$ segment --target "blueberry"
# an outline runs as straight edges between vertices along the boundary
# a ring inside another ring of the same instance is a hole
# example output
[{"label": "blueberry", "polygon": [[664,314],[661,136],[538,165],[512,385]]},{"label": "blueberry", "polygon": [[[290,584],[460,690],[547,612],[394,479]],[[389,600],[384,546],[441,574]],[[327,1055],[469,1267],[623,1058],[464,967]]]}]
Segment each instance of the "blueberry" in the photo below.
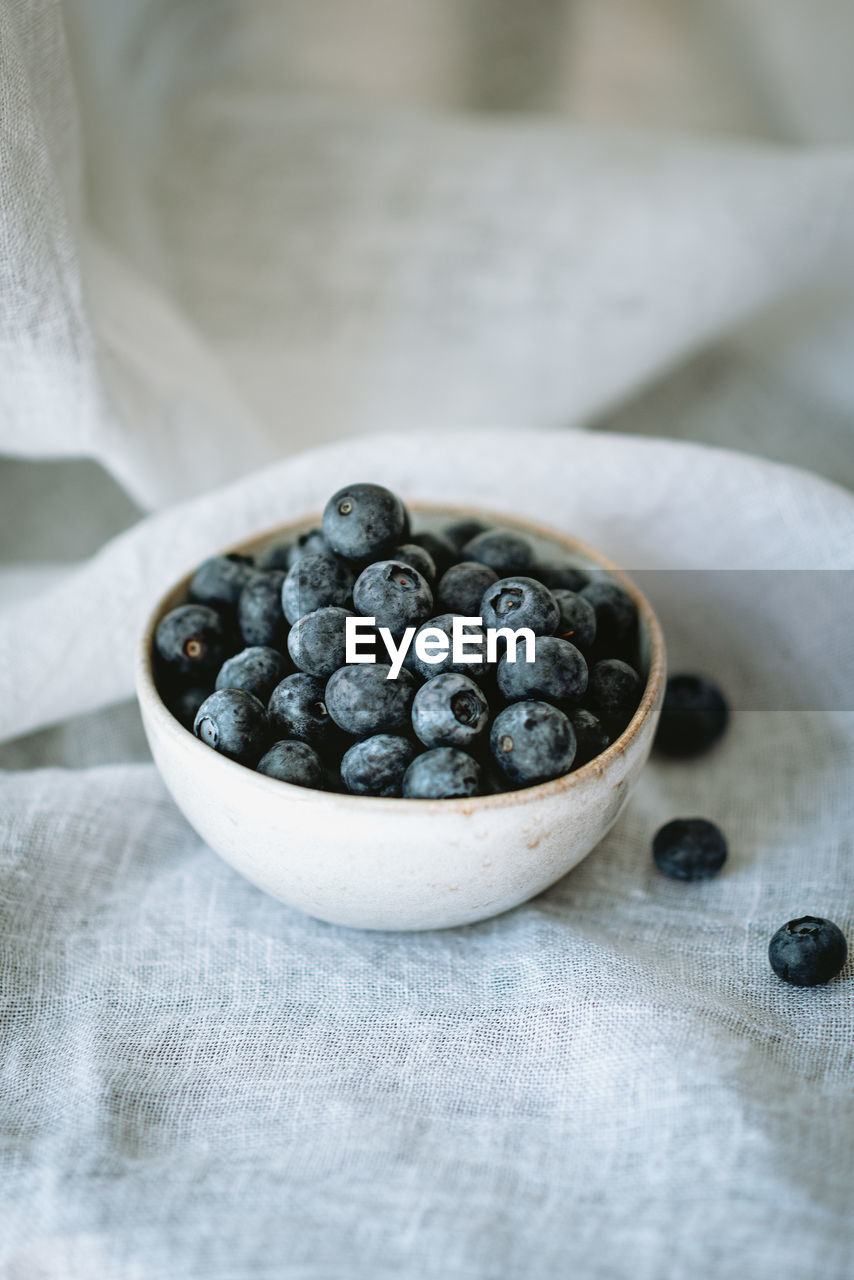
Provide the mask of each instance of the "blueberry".
[{"label": "blueberry", "polygon": [[375,617],[377,627],[386,627],[398,639],[410,625],[417,627],[430,616],[433,606],[433,597],[428,583],[417,570],[395,560],[380,560],[366,567],[357,579],[353,588],[353,601],[355,609],[364,616]]},{"label": "blueberry", "polygon": [[243,690],[230,688],[215,691],[200,706],[194,722],[194,733],[208,746],[236,761],[253,767],[266,749],[270,736],[269,724],[264,706],[255,696]]},{"label": "blueberry", "polygon": [[652,847],[654,860],[660,871],[672,878],[685,881],[694,881],[710,878],[719,872],[727,857],[727,843],[722,833],[714,823],[701,818],[672,819],[655,834]]},{"label": "blueberry", "polygon": [[341,607],[327,606],[300,618],[291,629],[288,638],[288,651],[294,663],[300,670],[316,676],[328,677],[345,663],[346,651],[345,625],[347,618],[355,615]]},{"label": "blueberry", "polygon": [[488,587],[484,593],[479,610],[485,627],[518,629],[524,626],[534,631],[535,635],[549,636],[553,634],[558,624],[560,615],[557,603],[548,588],[527,576],[504,577]]},{"label": "blueberry", "polygon": [[359,483],[340,489],[328,502],[323,512],[323,531],[329,544],[336,553],[349,559],[365,561],[379,558],[404,539],[408,523],[405,509],[399,498],[384,487],[375,484]]},{"label": "blueberry", "polygon": [[[451,671],[466,675],[474,679],[479,679],[485,675],[488,669],[485,659],[485,636],[482,627],[472,623],[464,625],[463,629],[465,636],[471,636],[478,640],[478,644],[472,643],[468,651],[469,655],[477,659],[473,663],[454,663],[452,648],[452,632],[454,617],[450,612],[431,618],[421,626],[413,639],[404,664],[415,671],[426,680]],[[418,656],[416,645],[419,635],[428,630],[437,630],[448,637],[448,649],[438,662],[428,663]]]},{"label": "blueberry", "polygon": [[472,746],[487,726],[489,718],[488,702],[480,688],[468,677],[453,672],[429,679],[416,693],[412,706],[412,726],[417,737],[428,747],[453,746],[465,748]]},{"label": "blueberry", "polygon": [[339,559],[330,554],[307,553],[298,560],[289,571],[282,588],[282,607],[287,620],[293,624],[306,615],[328,606],[344,606],[349,599],[353,586],[353,575],[348,567]]},{"label": "blueberry", "polygon": [[344,755],[341,764],[341,776],[347,790],[352,794],[397,797],[401,795],[403,777],[415,754],[415,747],[407,738],[389,734],[378,734],[352,745]]},{"label": "blueberry", "polygon": [[356,737],[366,737],[382,733],[395,733],[409,728],[411,707],[415,690],[415,679],[407,669],[402,669],[397,679],[388,679],[390,668],[387,664],[344,665],[333,674],[326,685],[325,700],[330,716],[340,728]]},{"label": "blueberry", "polygon": [[606,659],[594,664],[590,672],[588,695],[591,710],[601,718],[612,733],[622,732],[633,716],[640,701],[643,685],[638,673],[626,663],[618,659]]},{"label": "blueberry", "polygon": [[488,527],[484,522],[476,519],[465,519],[454,522],[445,528],[444,537],[459,553],[466,544],[479,535],[487,531]]},{"label": "blueberry", "polygon": [[391,559],[402,563],[417,571],[431,586],[435,583],[437,576],[436,564],[430,552],[417,543],[411,542],[397,547],[392,554]]},{"label": "blueberry", "polygon": [[838,926],[823,918],[807,916],[787,922],[771,938],[768,950],[769,961],[773,970],[782,979],[796,986],[813,986],[828,982],[840,972],[847,960],[847,946],[845,938]]},{"label": "blueberry", "polygon": [[265,753],[256,766],[258,772],[284,782],[299,786],[324,790],[325,776],[324,766],[316,751],[305,742],[297,740],[279,740]]},{"label": "blueberry", "polygon": [[575,566],[538,563],[531,571],[532,575],[553,591],[565,590],[578,594],[590,581],[588,574]]},{"label": "blueberry", "polygon": [[196,570],[190,582],[188,593],[191,601],[222,609],[235,609],[240,593],[255,571],[253,560],[249,557],[233,554],[208,558]]},{"label": "blueberry", "polygon": [[584,586],[579,593],[593,606],[596,616],[596,637],[597,649],[605,656],[613,656],[628,647],[633,642],[637,620],[637,613],[634,603],[625,591],[611,581],[599,580]]},{"label": "blueberry", "polygon": [[655,741],[656,748],[665,754],[675,757],[691,757],[701,754],[713,746],[725,732],[729,721],[729,707],[718,686],[697,675],[679,674],[670,677],[667,682],[663,707]]},{"label": "blueberry", "polygon": [[430,531],[420,531],[410,535],[409,543],[418,545],[429,554],[435,566],[436,572],[436,577],[440,576],[453,564],[459,559],[457,548],[446,536]]},{"label": "blueberry", "polygon": [[611,745],[611,737],[599,719],[588,710],[576,706],[567,712],[576,736],[577,748],[574,764],[574,768],[579,768],[606,750]]},{"label": "blueberry", "polygon": [[260,555],[258,563],[261,571],[281,571],[286,572],[290,566],[290,556],[292,544],[288,542],[273,545]]},{"label": "blueberry", "polygon": [[221,617],[214,609],[204,605],[191,604],[180,606],[170,611],[158,624],[155,634],[155,644],[158,655],[171,671],[181,676],[196,677],[213,676],[222,664],[227,652],[226,631]]},{"label": "blueberry", "polygon": [[319,554],[328,556],[332,554],[332,550],[321,528],[313,528],[298,535],[294,542],[288,548],[286,568],[290,569],[304,557],[308,555]]},{"label": "blueberry", "polygon": [[213,691],[209,685],[197,685],[193,684],[182,688],[174,692],[168,700],[168,705],[170,710],[183,726],[192,732],[196,714],[200,706]]},{"label": "blueberry", "polygon": [[402,793],[405,798],[433,799],[473,797],[481,793],[482,783],[481,768],[477,761],[465,752],[453,747],[439,747],[425,752],[414,759],[405,772],[402,785]]},{"label": "blueberry", "polygon": [[464,561],[450,567],[439,580],[437,591],[437,602],[441,609],[448,613],[466,616],[480,616],[481,603],[485,590],[499,580],[497,574],[487,566],[474,561]]},{"label": "blueberry", "polygon": [[326,679],[302,672],[298,672],[283,679],[270,694],[267,711],[273,731],[281,737],[299,739],[319,749],[336,742],[339,732],[327,709],[325,702]]},{"label": "blueberry", "polygon": [[284,650],[287,641],[288,625],[282,610],[282,587],[286,575],[282,570],[257,571],[245,585],[238,598],[237,615],[239,629],[244,643],[249,646],[262,645]]},{"label": "blueberry", "polygon": [[568,641],[554,636],[537,636],[535,642],[535,660],[531,663],[525,662],[525,645],[519,646],[515,662],[509,663],[505,654],[499,661],[497,671],[498,686],[507,701],[539,699],[561,704],[577,702],[586,692],[588,680],[588,669],[585,659],[576,647]]},{"label": "blueberry", "polygon": [[464,545],[462,550],[464,557],[487,565],[495,571],[499,577],[505,577],[526,574],[533,562],[533,553],[529,540],[512,530],[496,528],[487,530],[477,535]]},{"label": "blueberry", "polygon": [[490,746],[493,757],[507,778],[515,785],[525,786],[553,779],[562,776],[571,770],[576,751],[575,733],[568,718],[561,710],[549,703],[537,701],[521,701],[507,707],[496,716],[490,734]]},{"label": "blueberry", "polygon": [[278,650],[265,646],[251,646],[234,655],[225,662],[218,673],[215,684],[216,690],[229,688],[240,689],[253,694],[261,701],[266,704],[273,690],[291,670],[291,663]]},{"label": "blueberry", "polygon": [[584,653],[592,649],[596,636],[596,614],[593,605],[577,592],[562,588],[557,588],[552,591],[559,610],[559,621],[555,630],[555,634],[570,641]]}]

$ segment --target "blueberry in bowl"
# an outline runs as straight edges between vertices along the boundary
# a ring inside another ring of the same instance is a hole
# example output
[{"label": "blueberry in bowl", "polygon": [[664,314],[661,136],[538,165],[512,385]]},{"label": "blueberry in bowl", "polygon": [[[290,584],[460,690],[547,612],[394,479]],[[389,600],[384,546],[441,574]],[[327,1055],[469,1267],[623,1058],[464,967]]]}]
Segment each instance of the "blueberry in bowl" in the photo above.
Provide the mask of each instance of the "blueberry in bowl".
[{"label": "blueberry in bowl", "polygon": [[502,512],[407,504],[380,484],[339,486],[324,510],[210,555],[204,565],[176,584],[154,608],[140,647],[136,687],[155,763],[178,806],[204,840],[247,879],[285,903],[326,921],[362,928],[412,930],[456,926],[496,915],[541,892],[586,856],[615,822],[652,748],[665,689],[665,647],[658,620],[636,585],[603,555],[564,534]]}]

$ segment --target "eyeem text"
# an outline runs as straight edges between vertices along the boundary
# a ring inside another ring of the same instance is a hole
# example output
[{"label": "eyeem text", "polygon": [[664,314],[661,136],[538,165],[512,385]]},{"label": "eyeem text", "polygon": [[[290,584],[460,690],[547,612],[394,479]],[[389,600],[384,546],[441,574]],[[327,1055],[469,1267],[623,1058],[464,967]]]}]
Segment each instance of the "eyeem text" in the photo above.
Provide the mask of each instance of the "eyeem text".
[{"label": "eyeem text", "polygon": [[[507,661],[516,663],[520,638],[524,643],[524,661],[531,664],[535,659],[535,634],[530,628],[482,628],[482,617],[454,616],[451,636],[438,627],[407,627],[399,641],[395,639],[387,627],[376,628],[375,617],[347,617],[345,624],[345,660],[347,664],[373,663],[377,662],[374,641],[377,634],[383,640],[391,660],[388,679],[396,679],[415,637],[415,653],[422,662],[432,665],[441,663],[450,652],[454,664],[471,664],[483,661],[496,662],[499,655],[499,642],[504,641]],[[477,631],[465,630],[477,626]]]}]

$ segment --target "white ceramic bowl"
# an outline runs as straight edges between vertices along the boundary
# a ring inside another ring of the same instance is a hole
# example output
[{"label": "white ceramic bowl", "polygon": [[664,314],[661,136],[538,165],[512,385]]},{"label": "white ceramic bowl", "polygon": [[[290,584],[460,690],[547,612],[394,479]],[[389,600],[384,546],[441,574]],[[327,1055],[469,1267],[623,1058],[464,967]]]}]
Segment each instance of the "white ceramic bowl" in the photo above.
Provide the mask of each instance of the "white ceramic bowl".
[{"label": "white ceramic bowl", "polygon": [[[651,750],[664,692],[665,649],[661,628],[648,602],[630,579],[599,553],[560,533],[491,512],[412,506],[424,526],[471,516],[522,531],[540,547],[560,551],[579,567],[607,572],[631,595],[639,611],[642,661],[647,682],[639,708],[623,734],[601,755],[566,777],[518,791],[468,799],[430,801],[352,796],[297,787],[262,775],[227,759],[200,742],[171,715],[155,688],[151,660],[154,629],[162,616],[185,599],[189,576],[176,585],[155,607],[141,642],[137,674],[138,697],[151,750],[166,785],[183,814],[208,845],[251,882],[282,901],[322,920],[365,929],[422,930],[462,925],[502,913],[546,889],[588,854],[615,823]],[[315,516],[268,532],[229,550],[254,552],[320,522]]]}]

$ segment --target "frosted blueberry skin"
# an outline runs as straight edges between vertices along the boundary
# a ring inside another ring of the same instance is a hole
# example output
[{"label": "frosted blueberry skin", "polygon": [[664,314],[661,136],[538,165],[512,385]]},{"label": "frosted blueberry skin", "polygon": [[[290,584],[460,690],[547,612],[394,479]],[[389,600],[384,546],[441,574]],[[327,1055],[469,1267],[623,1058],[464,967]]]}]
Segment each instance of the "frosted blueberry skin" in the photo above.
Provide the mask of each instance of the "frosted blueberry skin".
[{"label": "frosted blueberry skin", "polygon": [[220,614],[209,606],[196,604],[180,605],[167,613],[157,626],[155,633],[155,648],[161,661],[173,675],[190,678],[201,684],[208,675],[211,681],[225,659],[228,642],[226,629]]},{"label": "frosted blueberry skin", "polygon": [[848,950],[846,940],[838,926],[824,918],[805,916],[788,922],[775,932],[770,942],[768,950],[769,963],[778,977],[795,986],[813,986],[823,984],[836,977],[845,965]]},{"label": "frosted blueberry skin", "polygon": [[535,641],[535,659],[533,663],[524,661],[524,646],[520,644],[517,650],[517,661],[508,663],[506,655],[499,660],[497,670],[497,681],[500,691],[508,701],[543,700],[563,705],[577,703],[586,692],[588,683],[588,670],[586,661],[578,649],[568,641],[554,636],[536,636]]},{"label": "frosted blueberry skin", "polygon": [[257,772],[291,784],[314,789],[324,789],[325,777],[325,769],[320,757],[312,747],[300,740],[279,740],[262,757],[256,766]]},{"label": "frosted blueberry skin", "polygon": [[283,612],[289,623],[293,624],[306,615],[328,606],[344,607],[350,598],[354,580],[352,572],[341,560],[331,554],[307,553],[297,560],[286,576],[282,589],[281,599]]},{"label": "frosted blueberry skin", "polygon": [[317,610],[299,619],[291,629],[288,638],[288,653],[297,668],[312,675],[327,677],[344,665],[346,658],[346,643],[345,626],[347,617],[355,616],[351,611],[335,606],[329,606]]},{"label": "frosted blueberry skin", "polygon": [[291,665],[287,658],[275,649],[265,646],[251,646],[228,658],[217,674],[215,685],[216,690],[230,688],[241,689],[253,694],[265,705],[273,690],[291,670]]},{"label": "frosted blueberry skin", "polygon": [[712,682],[694,674],[675,674],[667,680],[663,705],[655,742],[656,750],[675,758],[690,758],[708,751],[719,741],[728,727],[730,715],[728,705],[722,691]]},{"label": "frosted blueberry skin", "polygon": [[576,752],[576,741],[574,731],[568,717],[550,702],[526,701],[512,704],[497,715],[490,730],[490,747],[493,758],[505,776],[516,786],[526,786],[554,779],[571,771]]},{"label": "frosted blueberry skin", "polygon": [[483,692],[471,678],[454,673],[448,673],[429,680],[416,692],[412,706],[412,727],[419,740],[428,748],[449,746],[471,749],[487,727],[489,720],[489,705]]},{"label": "frosted blueberry skin", "polygon": [[288,547],[287,555],[286,568],[290,569],[304,557],[311,554],[332,555],[332,550],[321,528],[315,527],[297,536],[296,540]]},{"label": "frosted blueberry skin", "polygon": [[345,558],[364,562],[378,559],[404,540],[408,529],[408,518],[403,504],[397,496],[383,486],[367,483],[359,483],[340,489],[327,503],[323,513],[323,532],[333,551]]},{"label": "frosted blueberry skin", "polygon": [[435,799],[468,798],[482,793],[483,781],[481,767],[472,756],[457,748],[439,747],[425,752],[414,759],[405,772],[402,785],[402,795],[406,798]]},{"label": "frosted blueberry skin", "polygon": [[721,831],[714,823],[702,818],[681,818],[673,820],[661,827],[654,837],[652,846],[653,858],[658,869],[670,878],[686,881],[696,881],[711,878],[721,870],[728,855],[727,842]]},{"label": "frosted blueberry skin", "polygon": [[479,611],[485,628],[529,628],[537,635],[549,636],[555,632],[560,618],[558,605],[549,589],[533,579],[525,576],[504,577],[487,587],[482,598]]},{"label": "frosted blueberry skin", "polygon": [[319,750],[336,744],[340,736],[339,730],[329,714],[325,701],[326,679],[299,672],[285,677],[272,692],[268,702],[267,711],[273,732],[282,738],[291,738],[303,741]]},{"label": "frosted blueberry skin", "polygon": [[234,760],[253,768],[267,747],[271,735],[264,705],[253,695],[243,690],[229,688],[216,691],[204,701],[197,712],[193,727],[196,736],[208,746]]},{"label": "frosted blueberry skin", "polygon": [[325,703],[331,717],[341,729],[355,737],[363,738],[382,733],[407,732],[410,726],[411,707],[415,692],[416,682],[411,673],[404,668],[396,679],[388,679],[390,668],[387,664],[343,665],[330,676],[325,689]]},{"label": "frosted blueberry skin", "polygon": [[590,671],[587,699],[590,708],[605,724],[612,734],[622,732],[631,719],[639,704],[642,693],[642,682],[635,669],[619,659],[606,659],[594,664]]},{"label": "frosted blueberry skin", "polygon": [[[487,675],[488,668],[485,658],[485,635],[482,628],[475,624],[465,624],[464,633],[473,637],[479,637],[479,646],[472,645],[470,653],[478,659],[472,663],[454,663],[452,651],[452,636],[453,614],[447,613],[429,619],[420,627],[413,640],[405,659],[405,667],[410,669],[426,680],[438,675],[453,672],[478,680]],[[447,635],[449,641],[447,653],[442,656],[439,662],[429,663],[418,656],[416,642],[420,633],[433,628],[437,629]]]},{"label": "frosted blueberry skin", "polygon": [[463,561],[448,568],[439,580],[437,588],[437,604],[443,612],[465,616],[480,616],[481,603],[485,590],[498,581],[498,575],[487,566],[474,561]]},{"label": "frosted blueberry skin", "polygon": [[577,747],[573,768],[578,769],[606,750],[611,745],[611,737],[602,722],[590,711],[581,707],[575,707],[568,710],[568,716],[575,732]]},{"label": "frosted blueberry skin", "polygon": [[353,604],[359,614],[375,618],[377,628],[386,627],[394,638],[401,637],[408,626],[418,627],[429,617],[433,609],[433,596],[428,582],[418,571],[396,560],[379,560],[366,567],[356,580],[353,590]]},{"label": "frosted blueberry skin", "polygon": [[401,797],[403,776],[416,753],[416,748],[410,740],[398,735],[378,734],[358,742],[349,747],[341,761],[341,776],[346,790],[352,794],[391,797]]},{"label": "frosted blueberry skin", "polygon": [[465,559],[472,560],[485,564],[494,570],[499,577],[508,577],[527,573],[533,564],[534,557],[531,545],[525,537],[509,529],[494,528],[479,534],[466,543],[462,549]]},{"label": "frosted blueberry skin", "polygon": [[557,587],[552,593],[557,604],[559,612],[559,621],[553,633],[573,643],[582,653],[587,654],[594,645],[596,637],[596,613],[592,604],[577,592]]},{"label": "frosted blueberry skin", "polygon": [[417,571],[427,582],[432,590],[437,578],[437,570],[435,561],[429,551],[415,542],[410,542],[397,547],[390,557],[391,560],[399,562]]},{"label": "frosted blueberry skin", "polygon": [[241,592],[255,571],[254,562],[251,557],[234,554],[212,557],[204,561],[195,571],[189,585],[188,594],[191,601],[215,608],[229,610],[235,609]]},{"label": "frosted blueberry skin", "polygon": [[287,645],[288,624],[282,609],[282,588],[286,575],[281,569],[255,572],[242,590],[238,599],[237,612],[238,627],[244,644],[248,646],[259,645],[282,649]]},{"label": "frosted blueberry skin", "polygon": [[599,580],[591,582],[580,590],[579,594],[593,606],[596,617],[596,647],[602,657],[612,657],[631,648],[636,636],[637,620],[637,611],[633,602],[624,590],[611,581]]}]

